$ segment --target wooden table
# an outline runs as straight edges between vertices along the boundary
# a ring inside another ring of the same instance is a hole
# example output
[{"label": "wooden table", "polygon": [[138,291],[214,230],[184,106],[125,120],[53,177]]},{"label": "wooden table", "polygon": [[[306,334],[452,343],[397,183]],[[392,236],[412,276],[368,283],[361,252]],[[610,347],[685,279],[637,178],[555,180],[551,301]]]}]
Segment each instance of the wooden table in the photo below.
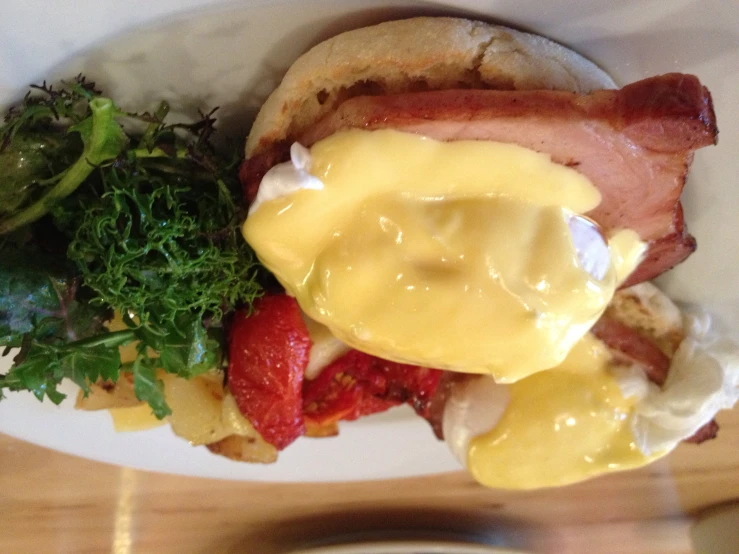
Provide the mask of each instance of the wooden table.
[{"label": "wooden table", "polygon": [[699,446],[681,445],[668,459],[636,472],[620,474],[565,488],[535,493],[509,493],[483,489],[463,473],[405,480],[325,485],[302,484],[288,485],[223,481],[162,475],[115,467],[54,452],[0,435],[0,552],[5,553],[255,553],[266,554],[284,552],[326,535],[394,529],[438,530],[476,534],[482,538],[543,552],[674,553],[690,552],[689,531],[693,516],[712,505],[739,498],[739,410],[721,414],[719,439]]}]

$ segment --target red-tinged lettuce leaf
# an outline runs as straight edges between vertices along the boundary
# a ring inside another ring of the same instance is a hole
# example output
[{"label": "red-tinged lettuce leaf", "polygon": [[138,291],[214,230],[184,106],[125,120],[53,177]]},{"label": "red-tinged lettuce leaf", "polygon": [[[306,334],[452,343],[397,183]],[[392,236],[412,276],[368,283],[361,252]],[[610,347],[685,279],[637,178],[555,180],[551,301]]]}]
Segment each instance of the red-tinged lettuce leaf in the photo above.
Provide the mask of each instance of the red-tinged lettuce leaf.
[{"label": "red-tinged lettuce leaf", "polygon": [[17,347],[21,345],[24,335],[30,334],[36,340],[48,340],[56,339],[70,342],[93,335],[101,331],[104,322],[112,315],[109,309],[93,306],[83,300],[78,300],[79,287],[76,280],[68,275],[62,263],[32,247],[26,246],[22,249],[7,241],[0,249],[3,263],[0,267],[0,346]]}]

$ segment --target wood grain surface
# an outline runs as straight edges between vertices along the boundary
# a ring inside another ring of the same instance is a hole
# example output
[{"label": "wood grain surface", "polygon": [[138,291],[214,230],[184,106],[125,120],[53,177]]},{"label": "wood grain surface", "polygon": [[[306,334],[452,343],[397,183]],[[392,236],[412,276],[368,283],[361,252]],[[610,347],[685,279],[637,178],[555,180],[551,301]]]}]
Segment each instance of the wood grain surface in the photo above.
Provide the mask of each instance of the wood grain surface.
[{"label": "wood grain surface", "polygon": [[689,529],[694,517],[710,506],[739,498],[739,411],[721,413],[719,439],[700,445],[681,445],[669,458],[638,471],[613,475],[566,488],[528,493],[503,492],[483,489],[463,473],[391,481],[330,484],[279,484],[236,482],[171,476],[120,468],[61,454],[0,435],[0,552],[5,553],[251,553],[281,553],[337,535],[366,534],[410,531],[416,536],[465,536],[538,552],[645,553],[649,554],[690,552]]}]

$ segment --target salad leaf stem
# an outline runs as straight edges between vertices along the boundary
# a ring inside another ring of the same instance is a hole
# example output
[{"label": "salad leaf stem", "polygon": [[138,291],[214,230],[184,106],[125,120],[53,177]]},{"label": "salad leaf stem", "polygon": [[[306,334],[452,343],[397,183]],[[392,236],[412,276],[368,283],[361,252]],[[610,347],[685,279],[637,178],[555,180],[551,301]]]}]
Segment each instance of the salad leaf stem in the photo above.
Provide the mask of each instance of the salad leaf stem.
[{"label": "salad leaf stem", "polygon": [[21,227],[34,222],[46,215],[58,202],[74,192],[99,164],[117,158],[127,141],[125,134],[115,119],[117,111],[111,99],[104,98],[95,98],[89,103],[92,114],[89,118],[69,129],[79,132],[83,138],[84,149],[80,157],[67,171],[58,183],[37,201],[15,215],[0,222],[0,235],[9,233]]},{"label": "salad leaf stem", "polygon": [[62,350],[73,350],[83,348],[94,348],[102,346],[110,348],[121,346],[130,343],[138,338],[136,332],[131,329],[115,331],[79,340],[66,345]]}]

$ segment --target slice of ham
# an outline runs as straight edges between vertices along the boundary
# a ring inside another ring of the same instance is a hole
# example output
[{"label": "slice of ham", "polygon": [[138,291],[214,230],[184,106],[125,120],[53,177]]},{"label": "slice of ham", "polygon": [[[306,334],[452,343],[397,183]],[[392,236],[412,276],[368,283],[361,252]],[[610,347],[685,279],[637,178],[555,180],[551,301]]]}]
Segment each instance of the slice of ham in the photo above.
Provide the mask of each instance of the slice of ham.
[{"label": "slice of ham", "polygon": [[635,269],[622,286],[624,288],[652,279],[685,260],[695,251],[697,245],[694,237],[688,233],[683,216],[683,210],[681,205],[678,201],[673,213],[672,230],[673,231],[659,238],[650,240],[646,259]]},{"label": "slice of ham", "polygon": [[590,331],[611,350],[617,360],[638,364],[645,372],[651,381],[660,386],[664,385],[670,365],[670,359],[657,346],[654,342],[638,333],[633,329],[617,320],[604,314],[596,323]]},{"label": "slice of ham", "polygon": [[443,417],[446,404],[457,384],[461,383],[470,377],[471,375],[449,371],[443,371],[436,389],[428,405],[428,409],[425,418],[431,426],[435,436],[440,440],[444,441],[443,428]]},{"label": "slice of ham", "polygon": [[287,160],[290,143],[296,139],[306,147],[341,130],[356,128],[373,130],[389,128],[423,135],[439,140],[490,140],[516,144],[551,155],[554,161],[577,169],[591,180],[601,193],[603,202],[589,215],[607,231],[624,228],[634,229],[650,245],[646,258],[624,286],[653,278],[687,258],[695,250],[695,239],[686,232],[679,200],[694,150],[716,143],[718,133],[710,93],[694,76],[675,73],[646,79],[616,90],[605,90],[586,95],[557,91],[446,90],[385,96],[362,96],[347,100],[303,135],[278,144],[260,146],[256,155],[245,161],[240,172],[247,199],[252,201],[265,172],[275,164]]}]

